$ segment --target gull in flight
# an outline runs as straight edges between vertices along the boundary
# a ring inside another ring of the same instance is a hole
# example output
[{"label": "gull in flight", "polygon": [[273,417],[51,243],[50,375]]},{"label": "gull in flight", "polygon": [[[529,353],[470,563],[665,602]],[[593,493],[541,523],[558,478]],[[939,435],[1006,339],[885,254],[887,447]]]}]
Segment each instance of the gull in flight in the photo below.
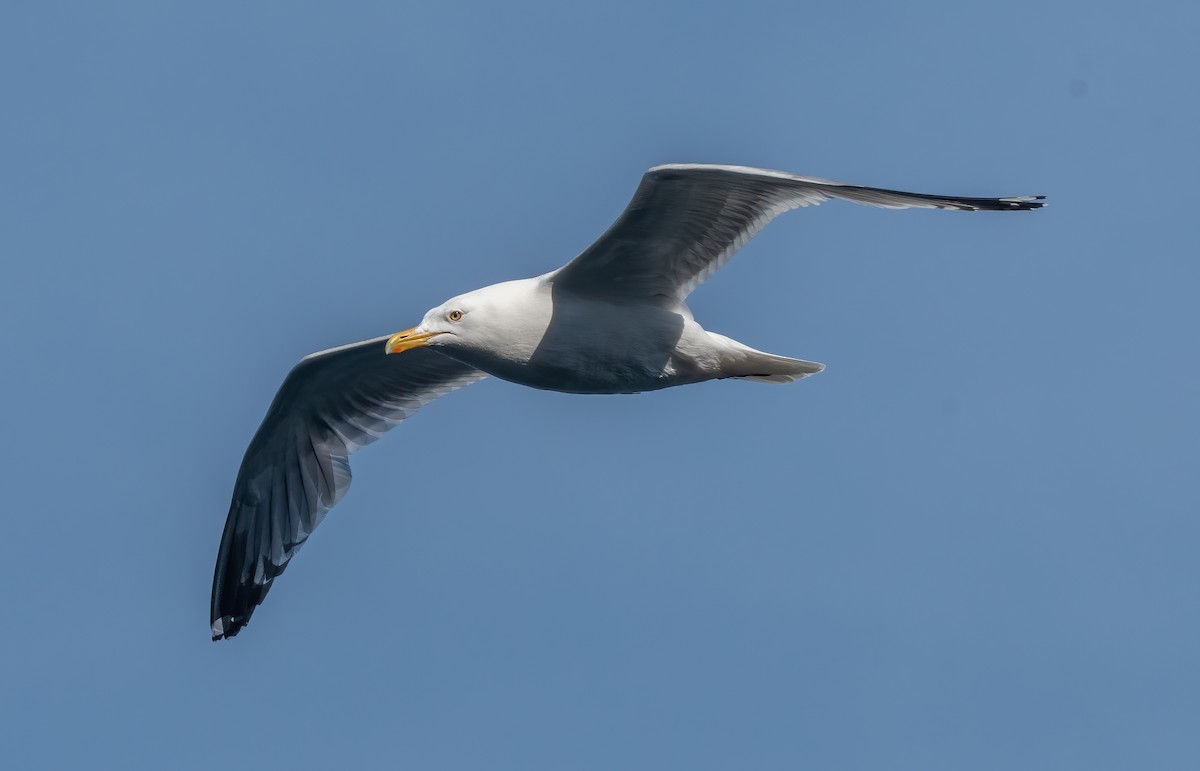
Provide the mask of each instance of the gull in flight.
[{"label": "gull in flight", "polygon": [[727,377],[767,383],[788,383],[822,371],[822,364],[763,352],[701,327],[686,305],[687,296],[771,220],[785,211],[837,199],[884,208],[932,208],[971,211],[1020,211],[1040,208],[1044,197],[970,198],[901,192],[747,167],[672,163],[648,170],[628,206],[606,233],[567,265],[540,276],[495,284],[453,298],[427,312],[418,325],[406,331],[312,354],[301,360],[285,378],[247,450],[238,473],[217,559],[211,601],[212,639],[232,637],[242,629],[293,556],[351,484],[349,456],[438,397],[489,375],[534,388],[574,393],[609,394],[642,392]]}]

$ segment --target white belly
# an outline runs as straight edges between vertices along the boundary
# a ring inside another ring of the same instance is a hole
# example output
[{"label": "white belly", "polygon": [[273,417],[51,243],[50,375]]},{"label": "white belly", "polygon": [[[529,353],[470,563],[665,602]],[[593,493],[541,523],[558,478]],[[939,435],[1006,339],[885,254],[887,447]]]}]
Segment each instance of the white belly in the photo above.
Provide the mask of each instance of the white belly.
[{"label": "white belly", "polygon": [[633,393],[706,380],[714,376],[694,354],[709,338],[702,328],[681,314],[650,306],[620,306],[602,302],[576,299],[555,303],[548,322],[543,322],[540,335],[529,335],[528,319],[522,320],[522,329],[507,336],[508,344],[501,329],[487,352],[447,352],[499,378],[531,387],[574,393]]}]

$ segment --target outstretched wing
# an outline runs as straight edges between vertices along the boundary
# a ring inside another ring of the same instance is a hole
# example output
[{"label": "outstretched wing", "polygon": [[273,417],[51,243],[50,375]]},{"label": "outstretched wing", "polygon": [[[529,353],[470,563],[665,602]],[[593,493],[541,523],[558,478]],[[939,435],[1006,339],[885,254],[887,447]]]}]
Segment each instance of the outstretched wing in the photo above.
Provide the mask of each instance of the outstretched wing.
[{"label": "outstretched wing", "polygon": [[608,231],[580,255],[552,276],[558,287],[613,300],[662,298],[668,305],[684,299],[769,222],[783,212],[837,198],[884,208],[916,207],[967,210],[1015,211],[1041,208],[1043,197],[971,198],[921,194],[866,187],[748,167],[693,164],[671,164],[654,167],[645,174],[629,205]]},{"label": "outstretched wing", "polygon": [[386,336],[306,356],[286,377],[247,450],[238,474],[216,564],[211,603],[212,639],[236,636],[266,595],[272,583],[327,512],[347,492],[351,479],[348,457],[354,450],[371,442],[433,399],[484,377],[484,373],[426,347],[394,355],[385,355]]}]

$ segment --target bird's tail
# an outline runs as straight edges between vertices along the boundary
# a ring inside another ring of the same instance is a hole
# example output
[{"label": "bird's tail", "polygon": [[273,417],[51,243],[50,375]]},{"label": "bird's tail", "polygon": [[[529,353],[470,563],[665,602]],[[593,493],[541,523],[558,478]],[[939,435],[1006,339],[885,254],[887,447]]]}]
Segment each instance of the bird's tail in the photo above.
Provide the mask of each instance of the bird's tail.
[{"label": "bird's tail", "polygon": [[789,383],[820,372],[824,369],[824,364],[766,353],[752,348],[729,338],[709,332],[721,345],[720,365],[723,378],[739,378],[759,382],[780,384]]}]

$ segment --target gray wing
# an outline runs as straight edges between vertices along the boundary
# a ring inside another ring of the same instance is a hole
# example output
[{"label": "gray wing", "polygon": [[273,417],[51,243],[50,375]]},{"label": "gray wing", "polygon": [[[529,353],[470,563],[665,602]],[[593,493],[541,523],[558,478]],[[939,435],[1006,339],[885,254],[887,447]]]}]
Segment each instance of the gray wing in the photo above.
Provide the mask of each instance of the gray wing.
[{"label": "gray wing", "polygon": [[212,639],[236,636],[265,597],[271,585],[331,507],[346,493],[352,479],[347,456],[358,448],[369,443],[437,397],[485,377],[482,372],[426,347],[385,356],[386,336],[306,356],[286,377],[246,452],[238,474],[216,564],[211,601]]},{"label": "gray wing", "polygon": [[921,194],[858,186],[775,171],[745,167],[692,164],[672,164],[653,167],[644,176],[629,205],[608,231],[586,250],[552,276],[555,286],[611,299],[660,297],[668,305],[684,299],[775,217],[789,210],[837,198],[884,208],[927,208],[1005,211],[1028,210],[1043,207],[1042,196],[999,198],[970,198]]}]

